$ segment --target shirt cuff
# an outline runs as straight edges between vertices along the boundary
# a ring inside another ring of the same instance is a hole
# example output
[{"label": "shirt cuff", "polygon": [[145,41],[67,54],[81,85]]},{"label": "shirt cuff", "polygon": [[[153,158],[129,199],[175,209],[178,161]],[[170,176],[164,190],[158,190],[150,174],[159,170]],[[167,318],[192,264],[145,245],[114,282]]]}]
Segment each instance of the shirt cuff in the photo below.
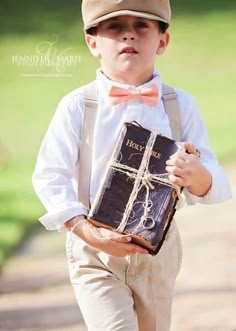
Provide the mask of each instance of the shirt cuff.
[{"label": "shirt cuff", "polygon": [[39,220],[44,226],[47,230],[56,230],[60,231],[65,229],[64,224],[65,222],[74,217],[80,215],[85,215],[89,214],[87,208],[82,205],[81,207],[70,207],[66,209],[59,211],[54,211],[46,213],[46,214],[39,218]]},{"label": "shirt cuff", "polygon": [[187,205],[193,205],[197,203],[206,204],[215,204],[224,202],[231,199],[232,198],[232,194],[231,190],[230,185],[226,177],[225,176],[225,180],[221,180],[222,186],[219,185],[217,178],[217,176],[212,176],[212,183],[211,187],[208,192],[203,196],[199,196],[201,197],[192,194],[186,189],[184,189],[184,193]]}]

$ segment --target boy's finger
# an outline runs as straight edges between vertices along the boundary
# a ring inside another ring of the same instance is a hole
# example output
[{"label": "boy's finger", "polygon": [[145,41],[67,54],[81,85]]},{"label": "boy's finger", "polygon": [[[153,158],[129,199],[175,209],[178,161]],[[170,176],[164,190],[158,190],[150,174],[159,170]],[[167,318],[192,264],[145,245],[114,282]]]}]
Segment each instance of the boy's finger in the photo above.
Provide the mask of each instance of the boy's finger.
[{"label": "boy's finger", "polygon": [[119,243],[124,243],[131,242],[132,238],[129,236],[125,236],[119,235],[121,236],[113,237],[111,239],[112,241],[121,242]]},{"label": "boy's finger", "polygon": [[179,159],[183,159],[184,160],[186,156],[186,152],[182,151],[177,151],[177,152],[170,156],[169,160],[173,160],[177,158]]},{"label": "boy's finger", "polygon": [[122,234],[108,229],[102,228],[97,228],[97,230],[99,233],[101,237],[101,238],[105,239],[109,239],[114,241],[126,243],[131,241],[131,237],[130,236],[122,235]]},{"label": "boy's finger", "polygon": [[193,144],[184,142],[183,145],[183,146],[187,153],[188,152],[189,154],[193,154],[200,157],[200,153],[199,150],[197,150]]},{"label": "boy's finger", "polygon": [[178,157],[174,158],[173,158],[166,161],[166,165],[169,166],[176,166],[180,168],[184,168],[186,164],[186,160],[182,158],[176,158]]}]

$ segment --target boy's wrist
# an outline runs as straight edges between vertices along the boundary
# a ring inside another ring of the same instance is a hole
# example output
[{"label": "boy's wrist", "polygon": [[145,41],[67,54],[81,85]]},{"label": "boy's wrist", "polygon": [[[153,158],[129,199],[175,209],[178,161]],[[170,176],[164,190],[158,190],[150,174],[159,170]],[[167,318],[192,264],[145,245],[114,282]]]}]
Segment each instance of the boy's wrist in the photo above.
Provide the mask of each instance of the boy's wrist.
[{"label": "boy's wrist", "polygon": [[75,227],[77,223],[81,223],[81,221],[86,221],[87,219],[88,218],[84,215],[78,215],[74,217],[65,222],[65,224],[64,224],[66,229],[68,230],[72,230],[74,227],[75,229]]},{"label": "boy's wrist", "polygon": [[212,176],[210,172],[205,166],[201,165],[202,169],[201,173],[197,177],[201,179],[197,181],[196,180],[194,184],[188,187],[187,188],[190,193],[200,197],[203,197],[208,194],[212,186]]}]

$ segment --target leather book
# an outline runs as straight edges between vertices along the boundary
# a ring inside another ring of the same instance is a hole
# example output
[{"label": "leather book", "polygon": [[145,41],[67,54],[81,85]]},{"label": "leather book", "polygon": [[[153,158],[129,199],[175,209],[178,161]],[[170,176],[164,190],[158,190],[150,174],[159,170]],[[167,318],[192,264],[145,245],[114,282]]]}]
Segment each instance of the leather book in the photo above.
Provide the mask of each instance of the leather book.
[{"label": "leather book", "polygon": [[173,187],[169,180],[165,170],[166,162],[179,148],[178,144],[173,140],[145,129],[136,124],[126,122],[123,129],[112,158],[109,162],[104,181],[92,205],[88,218],[89,222],[98,227],[105,227],[121,233],[130,235],[133,242],[146,248],[153,255],[157,254],[163,243],[174,215],[176,206],[181,190],[179,187]]}]

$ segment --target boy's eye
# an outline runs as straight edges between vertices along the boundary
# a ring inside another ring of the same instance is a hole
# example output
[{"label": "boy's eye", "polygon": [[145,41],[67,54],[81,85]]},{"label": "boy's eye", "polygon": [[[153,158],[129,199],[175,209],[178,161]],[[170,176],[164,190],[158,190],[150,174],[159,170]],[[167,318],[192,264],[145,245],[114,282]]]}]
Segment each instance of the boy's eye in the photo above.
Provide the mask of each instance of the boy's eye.
[{"label": "boy's eye", "polygon": [[147,28],[148,26],[147,22],[143,21],[140,21],[136,22],[136,27],[139,28]]},{"label": "boy's eye", "polygon": [[113,23],[109,23],[108,28],[108,29],[113,30],[118,30],[122,28],[122,25],[121,24],[116,22],[111,22]]}]

